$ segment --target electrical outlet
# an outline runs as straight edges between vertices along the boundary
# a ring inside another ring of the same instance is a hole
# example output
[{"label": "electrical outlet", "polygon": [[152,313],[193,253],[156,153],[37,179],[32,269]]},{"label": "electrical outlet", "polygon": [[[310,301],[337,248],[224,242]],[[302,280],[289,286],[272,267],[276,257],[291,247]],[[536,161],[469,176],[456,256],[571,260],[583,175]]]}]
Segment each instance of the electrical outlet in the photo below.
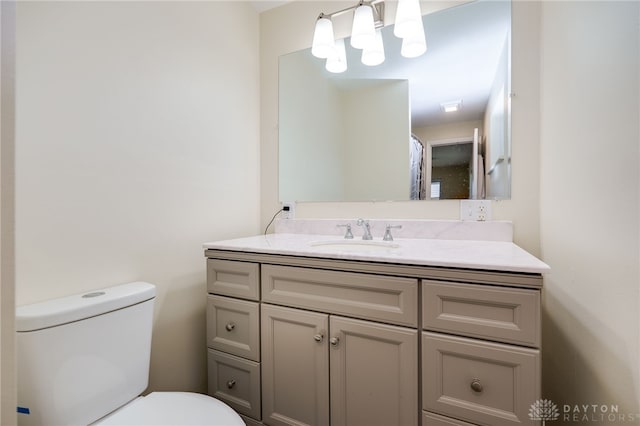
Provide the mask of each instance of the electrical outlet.
[{"label": "electrical outlet", "polygon": [[460,219],[470,221],[487,221],[491,220],[491,200],[461,200],[460,207]]},{"label": "electrical outlet", "polygon": [[294,219],[295,215],[295,202],[283,202],[282,205],[283,211],[281,217],[284,219]]}]

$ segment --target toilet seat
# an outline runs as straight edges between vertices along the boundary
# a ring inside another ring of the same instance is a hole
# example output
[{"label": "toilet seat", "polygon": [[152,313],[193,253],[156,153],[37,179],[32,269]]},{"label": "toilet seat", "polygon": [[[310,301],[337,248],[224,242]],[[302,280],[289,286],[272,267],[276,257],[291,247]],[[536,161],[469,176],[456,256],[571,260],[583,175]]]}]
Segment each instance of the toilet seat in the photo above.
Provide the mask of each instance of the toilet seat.
[{"label": "toilet seat", "polygon": [[109,426],[139,426],[162,425],[173,426],[177,425],[222,426],[245,426],[245,424],[237,413],[224,403],[212,397],[201,394],[186,392],[154,392],[146,396],[138,398],[95,423],[92,425]]}]

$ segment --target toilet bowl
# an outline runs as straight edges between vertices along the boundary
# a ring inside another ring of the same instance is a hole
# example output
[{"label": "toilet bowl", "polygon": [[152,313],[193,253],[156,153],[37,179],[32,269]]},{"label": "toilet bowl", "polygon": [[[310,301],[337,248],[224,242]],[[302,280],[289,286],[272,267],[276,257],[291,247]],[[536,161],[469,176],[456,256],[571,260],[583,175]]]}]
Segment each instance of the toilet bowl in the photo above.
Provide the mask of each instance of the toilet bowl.
[{"label": "toilet bowl", "polygon": [[245,424],[238,415],[229,406],[218,400],[202,394],[183,392],[153,392],[146,396],[138,398],[121,408],[92,424],[92,426],[113,426],[134,425],[139,426],[162,425],[173,426],[177,425],[186,426],[216,425],[227,426],[244,426]]},{"label": "toilet bowl", "polygon": [[134,282],[16,308],[18,403],[18,425],[109,425],[128,426],[159,425],[238,426],[245,425],[240,416],[224,403],[207,395],[185,392],[153,392],[145,396],[140,396],[148,386],[155,291],[155,285],[143,282]]}]

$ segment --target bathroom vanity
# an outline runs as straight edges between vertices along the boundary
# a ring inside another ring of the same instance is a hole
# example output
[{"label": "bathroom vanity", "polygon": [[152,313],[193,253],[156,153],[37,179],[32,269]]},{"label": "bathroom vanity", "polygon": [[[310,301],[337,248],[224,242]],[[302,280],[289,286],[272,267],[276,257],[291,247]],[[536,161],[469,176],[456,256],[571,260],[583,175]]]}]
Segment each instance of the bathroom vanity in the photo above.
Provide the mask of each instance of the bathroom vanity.
[{"label": "bathroom vanity", "polygon": [[537,424],[529,418],[529,407],[540,398],[541,329],[540,302],[542,275],[549,267],[509,241],[466,240],[459,237],[470,234],[459,228],[474,225],[450,221],[447,232],[437,232],[439,238],[397,238],[393,242],[380,241],[342,240],[340,235],[281,233],[204,244],[207,266],[207,330],[209,394],[224,401],[244,416],[248,424],[283,425],[424,425],[492,425]]}]

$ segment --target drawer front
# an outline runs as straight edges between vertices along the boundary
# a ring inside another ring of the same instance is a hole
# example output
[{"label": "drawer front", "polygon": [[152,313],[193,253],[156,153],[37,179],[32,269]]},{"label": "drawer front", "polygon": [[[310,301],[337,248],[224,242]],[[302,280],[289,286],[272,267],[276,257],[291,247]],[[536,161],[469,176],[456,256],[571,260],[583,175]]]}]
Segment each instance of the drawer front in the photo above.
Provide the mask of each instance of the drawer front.
[{"label": "drawer front", "polygon": [[260,364],[210,349],[208,349],[208,394],[225,402],[239,413],[260,420],[261,416],[260,375]]},{"label": "drawer front", "polygon": [[207,289],[209,293],[224,295],[258,301],[259,299],[259,264],[246,262],[232,261],[213,259],[207,259]]},{"label": "drawer front", "polygon": [[423,409],[449,416],[476,424],[496,426],[511,425],[524,423],[533,424],[528,415],[531,405],[540,398],[540,355],[538,350],[486,342],[465,338],[440,335],[435,333],[423,332],[422,338],[423,386]]},{"label": "drawer front", "polygon": [[422,284],[423,294],[423,328],[429,330],[454,333],[474,337],[519,344],[539,348],[541,336],[540,303],[540,294],[538,290],[529,290],[456,283],[446,283],[424,280]]},{"label": "drawer front", "polygon": [[259,304],[255,302],[244,301],[220,296],[209,295],[207,301],[207,346],[211,348],[226,352],[255,361],[259,361]]},{"label": "drawer front", "polygon": [[261,276],[263,301],[326,312],[416,327],[417,323],[417,279],[390,277],[377,275],[312,269],[272,265],[262,265]]},{"label": "drawer front", "polygon": [[455,419],[439,415],[425,411],[422,411],[422,426],[473,426],[472,424]]}]

